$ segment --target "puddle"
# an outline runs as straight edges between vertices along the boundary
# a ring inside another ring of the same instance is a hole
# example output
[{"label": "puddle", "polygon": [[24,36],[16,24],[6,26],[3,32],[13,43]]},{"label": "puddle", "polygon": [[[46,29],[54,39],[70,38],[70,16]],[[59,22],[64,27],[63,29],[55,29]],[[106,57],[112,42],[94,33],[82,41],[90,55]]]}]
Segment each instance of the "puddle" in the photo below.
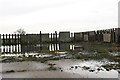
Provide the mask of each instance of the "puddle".
[{"label": "puddle", "polygon": [[[67,59],[69,60],[64,59],[66,60],[51,61],[48,62],[53,63],[62,68],[63,71],[74,74],[78,74],[82,76],[84,76],[84,78],[118,78],[118,72],[115,70],[106,71],[103,67],[102,69],[104,70],[98,71],[97,69],[102,65],[107,63],[107,61],[102,61],[104,62],[91,60],[89,61],[85,61],[77,60],[73,60]],[[88,70],[84,70],[83,68],[84,66],[88,67],[92,70],[96,70],[92,72],[91,72]]]}]

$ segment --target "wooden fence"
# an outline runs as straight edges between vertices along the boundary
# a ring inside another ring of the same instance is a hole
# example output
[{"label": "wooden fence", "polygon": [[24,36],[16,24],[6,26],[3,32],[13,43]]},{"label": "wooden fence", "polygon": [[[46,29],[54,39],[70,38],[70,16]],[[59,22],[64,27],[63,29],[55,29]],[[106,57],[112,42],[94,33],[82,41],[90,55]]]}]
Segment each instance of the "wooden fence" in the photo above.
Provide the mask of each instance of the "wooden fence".
[{"label": "wooden fence", "polygon": [[77,42],[101,42],[116,43],[120,43],[120,28],[112,28],[114,29],[99,30],[95,31],[81,32],[74,33],[66,32],[61,32],[57,33],[55,30],[55,33],[41,33],[41,30],[39,34],[27,34],[23,35],[19,34],[0,34],[0,47],[1,45],[0,51],[3,52],[17,52],[34,51],[42,50],[44,49],[41,45],[45,44],[46,43],[52,44],[67,43],[74,42],[72,43]]}]

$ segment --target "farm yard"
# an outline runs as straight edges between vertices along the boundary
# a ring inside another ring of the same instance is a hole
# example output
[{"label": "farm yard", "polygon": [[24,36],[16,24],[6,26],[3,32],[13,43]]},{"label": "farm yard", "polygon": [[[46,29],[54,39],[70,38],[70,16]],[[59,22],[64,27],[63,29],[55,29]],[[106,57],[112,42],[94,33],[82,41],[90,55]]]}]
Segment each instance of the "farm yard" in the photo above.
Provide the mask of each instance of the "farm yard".
[{"label": "farm yard", "polygon": [[119,29],[109,29],[107,30],[93,31],[76,33],[64,32],[59,32],[59,35],[57,32],[49,34],[50,33],[46,33],[34,34],[26,34],[22,35],[16,34],[5,34],[1,35],[1,56],[0,54],[1,59],[2,69],[1,73],[3,78],[118,78],[118,74],[120,73],[120,42],[119,44],[120,39],[120,35],[118,32]]}]

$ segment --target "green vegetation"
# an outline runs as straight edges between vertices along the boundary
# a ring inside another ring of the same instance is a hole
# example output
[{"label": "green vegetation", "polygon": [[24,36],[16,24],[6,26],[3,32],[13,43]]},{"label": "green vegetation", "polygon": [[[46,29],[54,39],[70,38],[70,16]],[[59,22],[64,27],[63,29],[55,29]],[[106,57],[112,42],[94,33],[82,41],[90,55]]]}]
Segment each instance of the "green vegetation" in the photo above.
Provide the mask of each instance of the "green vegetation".
[{"label": "green vegetation", "polygon": [[102,65],[102,67],[103,67],[107,70],[105,71],[109,71],[113,69],[115,70],[120,69],[120,64],[105,64],[107,65]]},{"label": "green vegetation", "polygon": [[0,54],[21,54],[21,52],[1,52]]},{"label": "green vegetation", "polygon": [[16,72],[26,72],[28,70],[19,70]]},{"label": "green vegetation", "polygon": [[42,50],[38,51],[38,53],[54,53],[54,51],[45,50]]},{"label": "green vegetation", "polygon": [[97,48],[92,48],[90,52],[94,52],[103,53],[116,52],[118,52],[118,50],[114,49],[117,47],[107,48],[103,48],[95,47]]},{"label": "green vegetation", "polygon": [[91,68],[89,67],[83,66],[82,68],[85,70],[89,70]]},{"label": "green vegetation", "polygon": [[82,66],[84,67],[78,66],[71,66],[70,70],[71,69],[75,69],[82,68],[84,70],[88,70],[90,72],[94,72],[97,71],[95,72],[102,71],[104,70],[100,67],[96,69],[94,69],[90,66]]},{"label": "green vegetation", "polygon": [[76,54],[72,55],[73,60],[74,59],[78,59],[89,60],[99,60],[106,59],[110,61],[120,62],[120,56],[117,55],[117,56],[110,55],[109,53],[95,53],[85,54],[79,53],[81,54]]},{"label": "green vegetation", "polygon": [[29,58],[24,58],[21,60],[18,61],[35,61],[43,63],[47,61],[49,59],[47,58],[39,58],[31,57],[27,57]]},{"label": "green vegetation", "polygon": [[16,72],[13,70],[9,70],[11,71],[6,71],[6,73]]},{"label": "green vegetation", "polygon": [[28,70],[15,70],[17,71],[13,70],[8,70],[10,71],[1,72],[4,73],[8,73],[19,72],[24,72]]},{"label": "green vegetation", "polygon": [[57,70],[57,68],[53,66],[56,64],[48,64],[49,66],[48,70],[50,71],[51,70]]}]

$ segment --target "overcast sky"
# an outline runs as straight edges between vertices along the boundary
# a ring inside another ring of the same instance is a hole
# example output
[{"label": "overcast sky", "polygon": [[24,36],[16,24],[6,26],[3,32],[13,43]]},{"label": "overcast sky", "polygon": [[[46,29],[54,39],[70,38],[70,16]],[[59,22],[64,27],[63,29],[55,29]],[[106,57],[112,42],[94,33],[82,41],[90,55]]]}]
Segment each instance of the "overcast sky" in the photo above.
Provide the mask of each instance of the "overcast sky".
[{"label": "overcast sky", "polygon": [[40,29],[43,32],[65,31],[77,32],[102,29],[114,28],[118,27],[118,1],[120,0],[0,0],[0,33],[12,33],[18,29],[21,28],[26,29],[24,30],[28,33],[39,33]]}]

